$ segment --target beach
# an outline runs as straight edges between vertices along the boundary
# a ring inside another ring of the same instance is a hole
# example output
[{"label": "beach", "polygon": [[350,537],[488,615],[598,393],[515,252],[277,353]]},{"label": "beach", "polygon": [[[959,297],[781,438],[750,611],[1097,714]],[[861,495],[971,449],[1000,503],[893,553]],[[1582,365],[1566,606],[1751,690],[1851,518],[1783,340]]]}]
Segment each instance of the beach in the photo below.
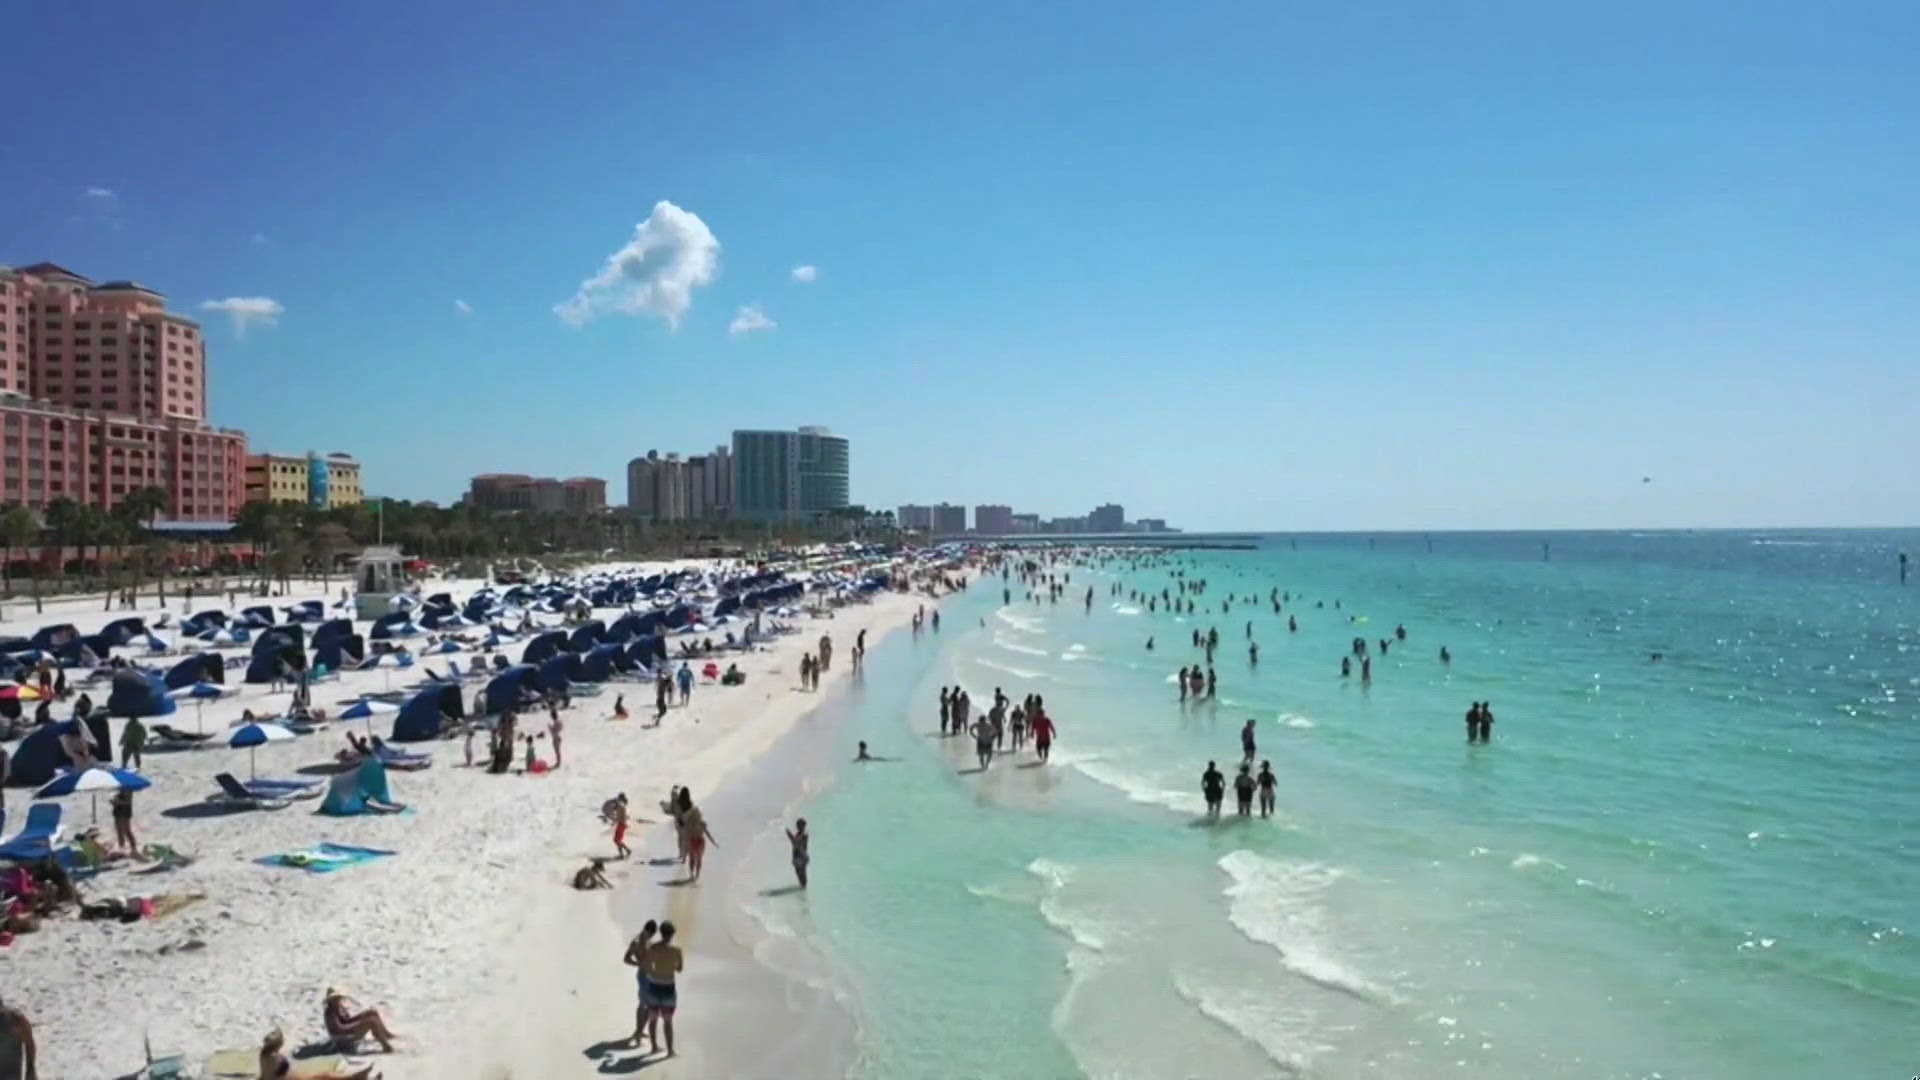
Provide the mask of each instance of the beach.
[{"label": "beach", "polygon": [[[0,987],[35,1024],[43,1077],[121,1076],[140,1068],[145,1046],[198,1063],[220,1049],[251,1049],[277,1025],[296,1048],[319,1039],[321,995],[331,987],[380,1010],[400,1037],[398,1053],[370,1055],[389,1078],[594,1075],[598,1066],[562,1033],[626,1033],[632,1027],[633,981],[617,957],[627,935],[614,916],[621,892],[575,892],[567,881],[589,856],[614,854],[598,806],[615,792],[627,791],[640,817],[659,818],[655,804],[675,783],[706,793],[763,753],[848,675],[847,653],[859,629],[874,643],[929,600],[882,591],[827,618],[794,620],[801,629],[738,659],[747,681],[737,688],[703,684],[653,728],[651,687],[618,683],[565,709],[564,765],[544,775],[493,775],[466,766],[460,739],[410,745],[433,753],[432,768],[388,774],[401,814],[339,818],[315,815],[310,802],[279,810],[217,812],[206,800],[220,771],[247,776],[249,753],[219,747],[148,755],[142,771],[154,784],[135,799],[137,836],[193,855],[193,865],[150,875],[115,866],[84,883],[89,892],[109,896],[170,895],[183,904],[162,917],[131,923],[53,919],[0,952]],[[391,716],[334,722],[328,730],[257,750],[258,774],[290,778],[327,763],[344,744],[343,730],[385,735]],[[280,712],[290,695],[236,682],[238,692],[199,708],[184,701],[168,723],[224,733],[245,709]],[[156,617],[158,608],[102,613],[97,600],[52,602],[37,616],[28,602],[8,604],[4,633],[31,633],[35,626],[69,621],[84,632],[128,613]],[[393,852],[325,875],[260,864],[254,860],[325,841]],[[333,713],[359,695],[413,682],[414,672],[350,671],[314,687],[314,704]],[[646,856],[672,852],[672,840],[658,825],[640,825],[628,837],[637,861],[609,864],[615,886],[632,888]],[[819,694],[798,690],[797,662],[830,632],[839,652]],[[659,1075],[695,1074],[698,1019],[685,1026],[688,1064],[665,1067]],[[463,598],[483,583],[435,579],[422,588]],[[68,834],[89,821],[87,800],[66,799]],[[278,604],[330,596],[318,583],[298,583]],[[625,688],[633,720],[612,721],[613,692]],[[10,820],[17,822],[30,792],[9,789]],[[637,573],[667,569],[658,564],[598,568]],[[725,845],[729,821],[715,817],[710,824]]]}]

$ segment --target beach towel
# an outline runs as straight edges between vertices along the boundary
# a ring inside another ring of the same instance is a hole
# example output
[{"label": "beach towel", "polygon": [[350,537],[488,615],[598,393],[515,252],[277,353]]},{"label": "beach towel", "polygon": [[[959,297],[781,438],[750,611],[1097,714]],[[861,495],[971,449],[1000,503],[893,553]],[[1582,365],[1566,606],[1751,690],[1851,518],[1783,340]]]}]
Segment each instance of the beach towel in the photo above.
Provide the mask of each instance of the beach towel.
[{"label": "beach towel", "polygon": [[[255,1048],[220,1050],[211,1056],[201,1074],[204,1080],[256,1080],[259,1075],[259,1051]],[[290,1080],[311,1080],[344,1074],[350,1066],[348,1059],[341,1055],[321,1055],[292,1061]]]},{"label": "beach towel", "polygon": [[305,848],[260,857],[254,861],[261,865],[301,869],[310,873],[323,874],[381,857],[393,855],[393,851],[322,842]]}]

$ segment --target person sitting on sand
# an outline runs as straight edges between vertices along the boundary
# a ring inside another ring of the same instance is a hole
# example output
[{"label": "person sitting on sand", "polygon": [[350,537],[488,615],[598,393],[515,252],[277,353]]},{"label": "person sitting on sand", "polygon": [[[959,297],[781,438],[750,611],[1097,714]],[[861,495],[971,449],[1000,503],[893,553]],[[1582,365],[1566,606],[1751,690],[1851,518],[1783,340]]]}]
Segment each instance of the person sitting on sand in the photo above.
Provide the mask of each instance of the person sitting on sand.
[{"label": "person sitting on sand", "polygon": [[356,1041],[371,1037],[377,1041],[384,1052],[393,1053],[392,1039],[398,1037],[387,1028],[379,1012],[371,1008],[356,1013],[352,1010],[350,1000],[338,990],[329,988],[324,997],[323,1012],[324,1025],[329,1038],[339,1041]]},{"label": "person sitting on sand", "polygon": [[604,873],[605,860],[598,857],[590,858],[589,864],[576,871],[571,886],[577,890],[611,889],[612,885]]},{"label": "person sitting on sand", "polygon": [[624,703],[624,694],[617,694],[613,709],[613,719],[623,721],[628,720],[630,715]]},{"label": "person sitting on sand", "polygon": [[[285,1036],[277,1027],[263,1039],[259,1052],[259,1080],[284,1080],[292,1076],[292,1063],[284,1050]],[[359,1071],[350,1073],[331,1073],[326,1075],[344,1080],[380,1080],[381,1074],[374,1071],[374,1066],[369,1065]]]}]

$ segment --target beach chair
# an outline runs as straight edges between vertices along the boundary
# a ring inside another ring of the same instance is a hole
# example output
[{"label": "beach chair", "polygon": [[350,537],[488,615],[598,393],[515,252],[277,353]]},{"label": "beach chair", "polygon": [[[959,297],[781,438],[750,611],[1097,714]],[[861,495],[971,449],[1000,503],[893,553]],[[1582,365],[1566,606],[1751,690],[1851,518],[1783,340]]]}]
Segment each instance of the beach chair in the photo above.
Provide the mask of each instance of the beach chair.
[{"label": "beach chair", "polygon": [[321,780],[315,779],[299,779],[255,778],[241,783],[243,788],[257,797],[292,799],[316,798],[320,795]]},{"label": "beach chair", "polygon": [[52,857],[63,831],[61,803],[39,802],[30,805],[25,822],[20,832],[0,844],[0,859],[23,861]]},{"label": "beach chair", "polygon": [[376,737],[374,741],[374,756],[384,767],[406,771],[414,771],[430,767],[432,759],[430,754],[406,752],[394,749]]},{"label": "beach chair", "polygon": [[214,778],[220,789],[208,801],[222,802],[254,809],[283,809],[290,804],[285,796],[258,794],[243,785],[230,773],[220,773]]}]

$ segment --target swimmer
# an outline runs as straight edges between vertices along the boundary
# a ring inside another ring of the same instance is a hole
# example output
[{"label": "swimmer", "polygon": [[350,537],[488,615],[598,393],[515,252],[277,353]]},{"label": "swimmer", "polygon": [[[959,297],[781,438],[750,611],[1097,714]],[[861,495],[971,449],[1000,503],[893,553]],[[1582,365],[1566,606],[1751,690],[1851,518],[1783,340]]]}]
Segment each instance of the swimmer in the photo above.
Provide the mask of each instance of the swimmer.
[{"label": "swimmer", "polygon": [[1440,650],[1439,656],[1440,660],[1443,664],[1450,664],[1451,658],[1449,649],[1443,645]]}]

